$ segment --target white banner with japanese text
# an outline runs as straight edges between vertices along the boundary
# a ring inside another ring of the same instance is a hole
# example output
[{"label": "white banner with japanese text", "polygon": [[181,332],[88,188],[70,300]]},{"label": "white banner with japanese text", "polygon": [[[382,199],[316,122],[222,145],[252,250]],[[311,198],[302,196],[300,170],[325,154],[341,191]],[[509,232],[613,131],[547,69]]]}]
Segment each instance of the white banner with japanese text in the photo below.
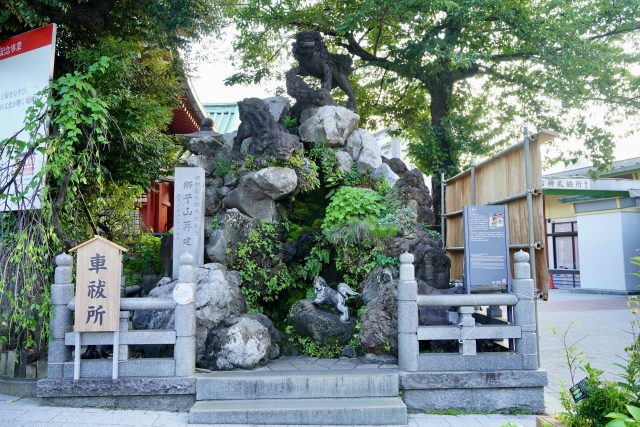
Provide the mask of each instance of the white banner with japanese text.
[{"label": "white banner with japanese text", "polygon": [[[52,77],[55,52],[56,24],[50,25],[30,31],[0,42],[0,139],[2,143],[0,147],[0,211],[32,209],[40,208],[39,187],[28,188],[31,182],[41,169],[44,161],[44,147],[37,147],[29,132],[24,130],[24,122],[28,107],[32,105],[37,93],[47,88]],[[46,128],[44,124],[38,128],[38,135],[46,136]],[[28,190],[22,197],[16,200],[17,195],[23,193]]]}]

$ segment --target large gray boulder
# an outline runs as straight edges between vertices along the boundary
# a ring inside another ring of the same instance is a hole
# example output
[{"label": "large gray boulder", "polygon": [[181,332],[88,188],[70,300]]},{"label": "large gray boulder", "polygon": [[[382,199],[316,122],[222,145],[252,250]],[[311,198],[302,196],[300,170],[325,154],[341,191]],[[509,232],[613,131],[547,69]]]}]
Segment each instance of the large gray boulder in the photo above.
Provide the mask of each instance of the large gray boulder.
[{"label": "large gray boulder", "polygon": [[218,216],[220,225],[218,229],[212,230],[209,236],[208,242],[205,246],[205,254],[211,262],[228,265],[226,264],[231,261],[233,254],[227,252],[227,248],[237,245],[238,242],[245,240],[251,230],[259,224],[260,220],[252,218],[242,213],[236,209],[230,209]]},{"label": "large gray boulder", "polygon": [[313,143],[326,140],[329,147],[343,147],[346,140],[357,127],[360,117],[351,111],[341,106],[324,106],[317,109],[314,115],[307,119],[300,125],[299,132],[302,140]]},{"label": "large gray boulder", "polygon": [[209,175],[215,168],[215,163],[214,158],[203,155],[190,155],[185,161],[186,165],[190,167],[201,167],[205,171],[205,175]]},{"label": "large gray boulder", "polygon": [[[246,312],[246,304],[244,296],[240,289],[240,278],[238,273],[229,271],[221,264],[212,263],[194,268],[194,281],[196,285],[196,349],[197,353],[201,352],[209,332],[219,326],[225,318],[234,315],[238,315]],[[135,311],[133,318],[134,326],[138,329],[173,329],[175,325],[174,310],[159,310],[157,311]],[[156,288],[149,293],[149,297],[164,298],[172,298],[173,289],[179,281],[173,280],[167,283],[167,279],[163,279]]]},{"label": "large gray boulder", "polygon": [[310,338],[318,345],[323,346],[339,345],[342,346],[346,345],[355,333],[356,320],[352,317],[346,322],[341,322],[339,314],[334,313],[323,310],[312,303],[312,300],[301,300],[295,303],[291,311],[291,316],[288,321],[297,335]]},{"label": "large gray boulder", "polygon": [[[397,356],[397,339],[398,329],[397,311],[398,307],[397,296],[397,283],[399,272],[397,268],[384,268],[377,265],[364,280],[363,298],[365,309],[360,317],[361,327],[358,338],[359,345],[367,353],[379,355],[383,354]],[[448,325],[447,311],[445,307],[420,307],[418,317],[419,325]],[[430,295],[455,293],[456,289],[452,288],[443,290],[433,288],[421,279],[417,279],[418,285],[418,295]]]},{"label": "large gray boulder", "polygon": [[335,156],[337,161],[336,166],[339,171],[346,174],[350,172],[352,168],[353,161],[350,155],[345,151],[336,151]]},{"label": "large gray boulder", "polygon": [[358,342],[360,346],[366,353],[379,354],[389,354],[397,356],[398,341],[397,296],[397,283],[394,279],[397,275],[397,270],[393,270],[376,266],[365,279],[365,285],[363,291],[363,299],[366,305],[364,310],[360,317],[361,327],[358,336]]},{"label": "large gray boulder", "polygon": [[267,107],[269,111],[276,121],[280,122],[284,117],[288,115],[290,107],[290,102],[288,98],[280,96],[273,96],[275,97],[264,98],[263,100]]},{"label": "large gray boulder", "polygon": [[293,169],[277,167],[272,167],[249,173],[241,178],[236,188],[230,191],[223,200],[223,206],[227,209],[236,208],[241,212],[253,218],[269,222],[276,222],[280,217],[280,212],[274,202],[291,195],[295,192],[298,184],[298,178],[296,173]]},{"label": "large gray boulder", "polygon": [[432,209],[432,198],[429,190],[425,183],[424,176],[417,168],[410,171],[406,171],[396,183],[395,192],[395,197],[406,204],[410,208],[418,215],[418,222],[422,223],[435,224],[436,219]]},{"label": "large gray boulder", "polygon": [[371,173],[371,178],[376,182],[378,182],[384,177],[390,186],[394,186],[397,181],[399,180],[399,176],[391,170],[391,168],[385,163],[381,163],[378,168]]},{"label": "large gray boulder", "polygon": [[373,137],[374,136],[362,129],[356,129],[347,139],[345,143],[345,150],[352,158],[355,162],[358,158],[363,144],[362,139],[369,136]]},{"label": "large gray boulder", "polygon": [[216,186],[205,186],[205,216],[214,216],[218,212],[222,205],[222,202],[220,196],[216,190]]},{"label": "large gray boulder", "polygon": [[368,171],[373,172],[382,164],[381,150],[378,142],[372,134],[365,130],[359,129],[358,136],[357,136],[361,141],[361,148],[356,161],[358,172],[365,173]]},{"label": "large gray boulder", "polygon": [[214,370],[229,370],[237,368],[246,369],[252,369],[261,364],[268,363],[272,345],[269,330],[257,320],[247,317],[228,317],[219,328],[210,332],[202,349],[198,352],[197,363],[198,367]]},{"label": "large gray boulder", "polygon": [[388,245],[385,253],[389,256],[394,257],[399,257],[402,253],[407,252],[412,253],[415,258],[415,268],[416,278],[423,281],[429,286],[436,289],[449,289],[449,285],[451,261],[446,255],[442,247],[441,241],[434,238],[421,227],[417,226],[412,233],[399,237],[395,237]]},{"label": "large gray boulder", "polygon": [[224,145],[224,139],[222,135],[217,136],[198,138],[193,138],[189,141],[188,146],[189,151],[196,155],[202,155],[206,157],[214,157],[218,153],[219,153]]}]

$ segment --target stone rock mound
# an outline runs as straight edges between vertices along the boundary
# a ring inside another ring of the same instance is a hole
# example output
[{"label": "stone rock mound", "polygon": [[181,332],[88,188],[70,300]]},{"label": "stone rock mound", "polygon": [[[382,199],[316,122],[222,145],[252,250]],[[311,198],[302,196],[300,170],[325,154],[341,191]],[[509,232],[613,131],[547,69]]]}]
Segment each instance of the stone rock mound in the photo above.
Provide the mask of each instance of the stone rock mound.
[{"label": "stone rock mound", "polygon": [[261,364],[267,363],[271,355],[277,356],[279,352],[275,345],[275,353],[272,347],[271,335],[268,328],[256,319],[243,315],[235,317],[228,317],[222,325],[208,334],[204,347],[198,352],[197,365],[199,367],[213,370],[252,369]]},{"label": "stone rock mound", "polygon": [[352,317],[346,322],[341,322],[339,314],[323,310],[313,304],[311,300],[299,300],[293,307],[289,322],[298,336],[311,338],[318,345],[346,345],[355,333],[356,320]]},{"label": "stone rock mound", "polygon": [[[194,268],[194,281],[196,285],[196,350],[197,354],[202,351],[209,332],[215,329],[228,317],[234,315],[239,315],[246,312],[246,302],[239,286],[240,282],[239,273],[228,271],[223,265],[215,263],[202,265]],[[139,310],[134,313],[133,320],[135,329],[173,329],[175,324],[175,318],[173,310],[165,310],[149,311]],[[165,278],[158,286],[150,292],[149,297],[172,298],[173,289],[178,282],[177,280],[169,281]]]}]

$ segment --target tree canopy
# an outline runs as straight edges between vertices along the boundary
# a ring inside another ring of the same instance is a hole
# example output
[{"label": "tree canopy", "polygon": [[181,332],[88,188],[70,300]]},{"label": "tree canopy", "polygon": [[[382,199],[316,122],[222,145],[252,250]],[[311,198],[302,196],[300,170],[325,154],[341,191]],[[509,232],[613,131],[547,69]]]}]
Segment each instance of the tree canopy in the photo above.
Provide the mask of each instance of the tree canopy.
[{"label": "tree canopy", "polygon": [[[217,31],[222,21],[220,4],[209,0],[138,1],[134,0],[1,0],[0,5],[0,40],[52,23],[58,24],[54,76],[48,88],[29,110],[23,131],[13,137],[0,142],[0,154],[18,162],[18,153],[40,150],[46,153],[46,163],[33,185],[41,188],[42,209],[0,213],[0,313],[0,342],[14,339],[30,345],[36,337],[46,336],[48,312],[48,285],[52,268],[52,256],[98,233],[121,243],[136,232],[132,211],[136,209],[134,201],[154,180],[168,172],[175,163],[178,146],[174,138],[165,132],[184,89],[185,68],[177,49],[187,50],[193,41]],[[36,130],[49,125],[47,138],[36,136]]]},{"label": "tree canopy", "polygon": [[[324,33],[327,44],[351,54],[356,61],[356,72],[351,78],[358,97],[359,112],[365,121],[397,125],[410,140],[409,153],[425,173],[452,175],[457,172],[465,155],[485,155],[517,137],[524,125],[551,129],[584,142],[589,157],[601,171],[613,162],[614,135],[606,127],[637,113],[640,102],[640,79],[632,71],[639,58],[640,3],[636,0],[457,0],[310,0],[246,0],[229,11],[239,31],[235,40],[236,66],[242,70],[229,79],[229,83],[257,81],[275,76],[276,64],[288,53],[292,36],[298,31],[312,29]],[[589,114],[593,111],[603,120],[596,120]]]}]

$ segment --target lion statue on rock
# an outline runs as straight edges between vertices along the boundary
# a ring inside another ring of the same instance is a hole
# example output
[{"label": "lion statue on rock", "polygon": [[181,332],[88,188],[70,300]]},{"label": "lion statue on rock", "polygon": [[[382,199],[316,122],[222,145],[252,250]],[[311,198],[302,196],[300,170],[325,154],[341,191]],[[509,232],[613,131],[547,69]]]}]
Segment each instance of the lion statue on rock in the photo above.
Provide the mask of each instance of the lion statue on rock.
[{"label": "lion statue on rock", "polygon": [[351,289],[346,283],[340,283],[335,290],[328,286],[325,280],[319,276],[314,277],[314,293],[315,297],[312,302],[316,305],[330,305],[332,306],[341,313],[340,320],[343,322],[347,322],[349,318],[348,308],[345,303],[350,295],[360,295]]},{"label": "lion statue on rock", "polygon": [[355,94],[351,88],[347,76],[353,73],[352,60],[349,55],[333,54],[328,51],[320,33],[316,31],[304,31],[295,34],[295,41],[292,45],[292,52],[294,57],[298,62],[300,66],[292,68],[289,72],[294,75],[305,76],[311,76],[321,79],[321,90],[330,90],[337,87],[343,90],[349,99],[347,108],[357,114],[357,107]]}]

